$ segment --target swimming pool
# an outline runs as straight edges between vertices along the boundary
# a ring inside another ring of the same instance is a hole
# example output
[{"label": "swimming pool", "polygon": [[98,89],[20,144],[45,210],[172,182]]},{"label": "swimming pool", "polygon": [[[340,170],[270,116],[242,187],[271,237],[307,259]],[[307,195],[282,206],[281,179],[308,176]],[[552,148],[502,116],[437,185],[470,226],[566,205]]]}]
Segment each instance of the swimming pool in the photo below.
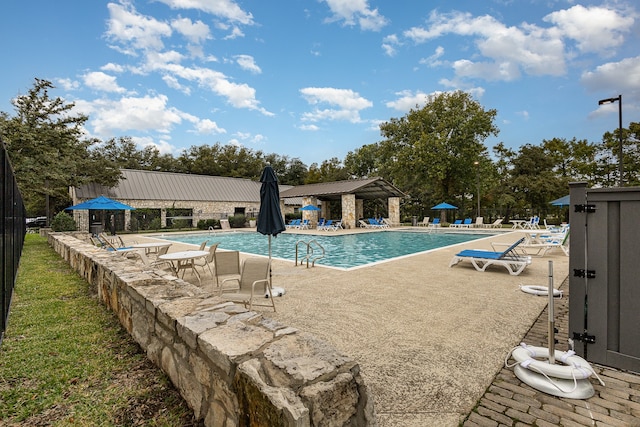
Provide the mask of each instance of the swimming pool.
[{"label": "swimming pool", "polygon": [[[336,235],[331,236],[288,233],[282,233],[272,239],[272,257],[293,261],[296,259],[296,244],[299,250],[298,261],[308,253],[306,243],[314,240],[325,249],[325,256],[315,262],[316,264],[345,269],[360,267],[405,256],[487,237],[489,234],[455,233],[432,233],[401,231],[382,231],[378,232]],[[198,245],[208,239],[208,245],[218,242],[221,249],[232,250],[259,255],[268,256],[268,237],[255,232],[216,232],[208,233],[169,235],[162,235],[162,239]],[[319,256],[323,252],[316,246],[312,244],[314,256]]]}]

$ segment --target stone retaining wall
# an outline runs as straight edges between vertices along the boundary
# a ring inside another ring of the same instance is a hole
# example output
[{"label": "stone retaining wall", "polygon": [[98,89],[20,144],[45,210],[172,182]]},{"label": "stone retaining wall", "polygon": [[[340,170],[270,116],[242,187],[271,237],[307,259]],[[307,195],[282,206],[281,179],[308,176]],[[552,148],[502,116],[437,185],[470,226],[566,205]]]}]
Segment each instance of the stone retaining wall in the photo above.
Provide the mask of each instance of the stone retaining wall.
[{"label": "stone retaining wall", "polygon": [[375,426],[376,422],[372,399],[363,380],[357,363],[319,339],[205,292],[196,286],[159,271],[145,271],[142,266],[117,254],[99,249],[72,236],[60,233],[51,233],[48,237],[49,244],[90,284],[97,287],[99,299],[116,314],[123,326],[146,352],[148,357],[168,375],[197,417],[213,427],[261,426]]}]

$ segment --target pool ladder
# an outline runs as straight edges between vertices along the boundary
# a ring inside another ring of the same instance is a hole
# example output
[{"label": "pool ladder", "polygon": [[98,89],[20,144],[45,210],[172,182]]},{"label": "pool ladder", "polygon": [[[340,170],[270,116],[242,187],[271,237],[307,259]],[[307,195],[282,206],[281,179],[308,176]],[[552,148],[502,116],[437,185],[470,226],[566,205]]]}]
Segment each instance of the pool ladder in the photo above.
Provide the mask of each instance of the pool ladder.
[{"label": "pool ladder", "polygon": [[[313,268],[315,265],[315,261],[319,260],[325,256],[325,250],[323,246],[319,244],[316,240],[312,240],[308,242],[302,240],[296,241],[295,254],[295,265],[298,266],[298,260],[300,252],[300,246],[306,247],[306,255],[300,258],[300,264],[301,266],[305,260],[308,268],[309,268],[309,260]],[[314,245],[317,250],[321,250],[322,254],[318,256],[314,256]]]}]

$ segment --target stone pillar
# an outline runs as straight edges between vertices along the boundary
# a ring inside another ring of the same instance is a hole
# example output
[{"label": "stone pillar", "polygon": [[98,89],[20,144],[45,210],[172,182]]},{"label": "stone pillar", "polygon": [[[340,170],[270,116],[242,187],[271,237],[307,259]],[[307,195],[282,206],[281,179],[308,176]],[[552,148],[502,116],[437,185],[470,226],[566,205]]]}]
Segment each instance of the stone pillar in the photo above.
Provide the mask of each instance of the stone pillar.
[{"label": "stone pillar", "polygon": [[161,217],[161,226],[162,228],[166,228],[166,208],[162,208],[160,209]]},{"label": "stone pillar", "polygon": [[388,200],[388,211],[389,219],[392,224],[400,224],[400,197],[389,197]]},{"label": "stone pillar", "polygon": [[[310,224],[312,228],[316,226],[318,222],[318,211],[302,211],[302,220],[309,220]],[[311,205],[313,206],[317,206],[317,198],[314,196],[304,196],[303,199],[303,206]]]},{"label": "stone pillar", "polygon": [[357,223],[357,220],[364,217],[364,200],[362,199],[356,199],[355,204],[355,217]]},{"label": "stone pillar", "polygon": [[131,210],[125,210],[124,213],[124,229],[126,230],[131,231]]},{"label": "stone pillar", "polygon": [[356,212],[356,203],[355,194],[344,194],[341,196],[342,202],[342,223],[343,227],[347,229],[351,228],[355,228],[356,220],[355,214]]}]

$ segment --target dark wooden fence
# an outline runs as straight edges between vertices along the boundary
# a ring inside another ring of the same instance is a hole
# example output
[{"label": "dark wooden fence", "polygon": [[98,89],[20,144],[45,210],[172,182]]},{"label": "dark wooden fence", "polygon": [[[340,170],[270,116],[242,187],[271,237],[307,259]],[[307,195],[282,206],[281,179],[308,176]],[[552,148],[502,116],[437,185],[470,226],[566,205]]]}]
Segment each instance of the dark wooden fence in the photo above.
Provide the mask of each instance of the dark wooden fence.
[{"label": "dark wooden fence", "polygon": [[570,187],[570,223],[571,229],[570,252],[570,301],[569,324],[570,338],[574,339],[577,353],[591,362],[640,373],[640,187],[588,189],[585,183],[572,183]]},{"label": "dark wooden fence", "polygon": [[1,285],[0,294],[0,345],[5,333],[13,291],[26,231],[26,215],[23,200],[17,185],[12,168],[3,143],[0,138],[0,185],[2,193],[2,198],[0,202],[0,215],[2,220],[0,224]]}]

